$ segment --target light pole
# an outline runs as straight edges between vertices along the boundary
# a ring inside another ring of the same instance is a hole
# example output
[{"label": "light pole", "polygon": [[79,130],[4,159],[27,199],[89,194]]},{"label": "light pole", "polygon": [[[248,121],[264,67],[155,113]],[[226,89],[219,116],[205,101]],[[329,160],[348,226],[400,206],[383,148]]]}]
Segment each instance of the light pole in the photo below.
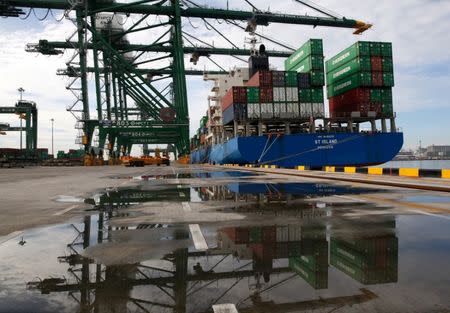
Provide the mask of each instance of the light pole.
[{"label": "light pole", "polygon": [[54,159],[54,120],[53,118],[50,120],[52,124],[51,133],[51,138],[52,144],[51,143],[52,150],[52,154]]},{"label": "light pole", "polygon": [[[19,114],[20,124],[20,150],[22,150],[22,136],[23,138],[22,133],[22,116],[23,115]],[[21,86],[18,90],[20,94],[20,101],[22,101],[23,94],[25,91]]]}]

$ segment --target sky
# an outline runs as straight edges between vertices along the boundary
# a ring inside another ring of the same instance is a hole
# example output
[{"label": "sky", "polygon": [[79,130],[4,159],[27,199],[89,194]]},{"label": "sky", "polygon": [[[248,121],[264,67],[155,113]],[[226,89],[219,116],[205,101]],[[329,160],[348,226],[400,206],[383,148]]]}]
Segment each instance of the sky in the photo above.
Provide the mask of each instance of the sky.
[{"label": "sky", "polygon": [[[422,146],[434,144],[450,144],[450,96],[450,31],[450,0],[364,0],[317,0],[313,2],[341,15],[374,24],[373,28],[360,36],[353,35],[351,29],[279,24],[271,24],[267,27],[258,27],[259,32],[297,49],[310,38],[323,38],[325,57],[329,58],[358,40],[393,41],[395,70],[394,109],[397,114],[397,125],[405,134],[405,149],[416,148],[421,141]],[[55,74],[57,69],[64,68],[73,51],[66,51],[62,56],[45,56],[24,51],[26,43],[35,43],[40,39],[63,41],[71,35],[75,29],[71,21],[64,19],[60,22],[56,21],[61,15],[61,11],[54,11],[43,21],[38,20],[45,16],[46,11],[36,10],[25,21],[18,18],[0,18],[0,106],[13,106],[19,97],[18,88],[22,87],[26,90],[23,98],[37,102],[39,112],[39,147],[51,148],[51,117],[54,121],[55,151],[77,148],[74,141],[78,131],[74,129],[76,119],[65,109],[76,100],[66,88],[67,78]],[[201,117],[206,112],[208,95],[212,83],[203,81],[201,77],[188,77],[187,81],[191,131],[191,135],[196,131]],[[257,9],[280,13],[320,15],[292,0],[265,1],[252,0]],[[200,19],[183,19],[184,30],[217,47],[230,47],[229,43],[213,31],[207,29]],[[239,46],[244,46],[248,34],[236,27],[216,20],[210,20],[213,25]],[[251,10],[244,0],[215,1],[197,0],[198,4],[221,8],[243,9]],[[128,38],[132,43],[149,44],[160,35],[157,30],[134,34]],[[246,66],[244,62],[228,57],[212,57],[224,69],[231,69],[235,66]],[[18,134],[11,133],[0,137],[0,147],[20,147]],[[195,66],[189,62],[189,56],[185,55],[186,67],[198,69],[218,69],[210,60],[203,59]],[[90,77],[89,90],[90,94],[91,114],[95,114],[93,77]],[[0,121],[16,126],[20,123],[16,116],[2,115]],[[282,59],[272,58],[270,62],[275,68],[282,69]],[[131,26],[139,17],[133,15],[125,21],[125,26]],[[284,49],[263,39],[263,43],[270,49]],[[153,22],[162,17],[150,17],[148,23]],[[158,65],[164,65],[164,60]]]}]

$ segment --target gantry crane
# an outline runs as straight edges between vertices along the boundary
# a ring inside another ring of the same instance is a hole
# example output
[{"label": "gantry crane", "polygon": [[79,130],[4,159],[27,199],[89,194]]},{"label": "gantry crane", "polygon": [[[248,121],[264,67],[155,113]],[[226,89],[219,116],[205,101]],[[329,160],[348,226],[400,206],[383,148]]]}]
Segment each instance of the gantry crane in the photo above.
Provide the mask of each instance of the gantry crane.
[{"label": "gantry crane", "polygon": [[[185,68],[184,54],[192,54],[191,60],[195,65],[200,57],[207,58],[217,65],[210,57],[216,55],[225,55],[237,58],[250,55],[251,51],[240,47],[227,38],[211,21],[219,20],[254,33],[257,26],[267,26],[272,23],[349,28],[359,34],[370,28],[370,24],[355,20],[333,15],[307,1],[296,1],[308,6],[325,15],[325,17],[275,13],[259,10],[254,5],[250,11],[203,7],[190,0],[143,0],[121,3],[112,1],[82,0],[0,0],[0,15],[8,17],[27,16],[35,9],[47,9],[47,14],[53,10],[64,10],[64,16],[75,24],[76,31],[65,41],[50,41],[43,39],[36,44],[28,44],[25,50],[50,55],[61,55],[64,49],[74,50],[73,56],[57,74],[68,76],[70,81],[67,87],[76,97],[75,102],[66,108],[77,120],[76,127],[80,129],[78,143],[83,145],[89,157],[94,154],[101,155],[105,147],[109,152],[110,158],[118,156],[119,152],[129,153],[133,144],[174,144],[179,155],[189,155],[189,120],[186,81],[186,75],[202,75],[203,71]],[[212,31],[216,32],[233,47],[215,47],[185,31],[181,21],[199,18]],[[96,108],[96,115],[90,114],[88,73],[93,73]],[[131,43],[126,37],[150,30],[155,38],[140,44]],[[270,40],[285,49],[267,52],[268,56],[285,58],[294,51],[276,40]],[[123,18],[136,17],[129,27],[125,28]],[[94,142],[94,132],[98,133],[98,142]],[[240,25],[242,21],[247,22],[247,28]],[[223,68],[213,73],[224,73]],[[106,21],[107,27],[97,21]],[[117,27],[116,19],[121,27]]]}]

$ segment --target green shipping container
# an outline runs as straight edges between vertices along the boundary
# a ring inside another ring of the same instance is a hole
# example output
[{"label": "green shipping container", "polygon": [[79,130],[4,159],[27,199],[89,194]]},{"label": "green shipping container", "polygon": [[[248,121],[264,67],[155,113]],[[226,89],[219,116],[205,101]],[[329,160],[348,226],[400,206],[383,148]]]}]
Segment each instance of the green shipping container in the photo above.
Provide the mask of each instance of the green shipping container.
[{"label": "green shipping container", "polygon": [[364,57],[359,57],[354,59],[340,67],[328,73],[327,74],[327,84],[333,84],[338,81],[354,74],[358,72],[371,72],[372,69],[370,57]]},{"label": "green shipping container", "polygon": [[322,255],[302,255],[293,257],[296,263],[297,262],[301,263],[307,268],[310,270],[315,272],[320,271],[326,271],[328,267],[328,251],[326,251],[326,253]]},{"label": "green shipping container", "polygon": [[255,227],[251,228],[250,227],[249,235],[249,239],[250,243],[258,243],[262,242],[262,233],[261,228]]},{"label": "green shipping container", "polygon": [[376,284],[388,283],[393,282],[397,282],[398,278],[398,267],[396,266],[391,267],[383,269],[375,269],[363,270],[359,268],[353,264],[342,258],[334,254],[330,254],[330,264],[334,267],[346,274],[355,280],[365,285]]},{"label": "green shipping container", "polygon": [[387,57],[392,57],[393,53],[392,48],[392,43],[388,42],[382,42],[380,43],[381,51],[382,56]]},{"label": "green shipping container", "polygon": [[310,82],[311,86],[325,86],[325,73],[324,75],[323,71],[312,71],[310,74]]},{"label": "green shipping container", "polygon": [[392,106],[393,104],[393,97],[392,88],[382,88],[381,90],[380,88],[381,97],[383,104],[387,104]]},{"label": "green shipping container", "polygon": [[370,42],[370,52],[371,56],[382,56],[381,49],[381,43],[379,42]]},{"label": "green shipping container", "polygon": [[370,87],[372,84],[372,75],[369,73],[357,73],[338,82],[332,85],[327,85],[327,94],[328,98],[340,95],[350,90],[360,87]]},{"label": "green shipping container", "polygon": [[312,103],[324,103],[324,93],[323,88],[312,88],[311,91],[311,98],[310,98]]},{"label": "green shipping container", "polygon": [[312,55],[306,58],[291,69],[292,71],[296,71],[298,73],[308,73],[312,71],[319,71],[323,72],[324,70],[324,57],[322,56],[316,55]]},{"label": "green shipping container", "polygon": [[286,71],[285,74],[285,79],[286,87],[298,87],[298,85],[297,72],[293,71]]},{"label": "green shipping container", "polygon": [[393,73],[393,59],[390,57],[383,57],[382,62],[382,68],[383,72]]},{"label": "green shipping container", "polygon": [[392,87],[396,84],[394,82],[394,77],[393,73],[383,73],[383,86],[386,87]]},{"label": "green shipping container", "polygon": [[360,41],[347,48],[326,62],[326,69],[327,73],[332,71],[342,66],[348,62],[358,57],[365,56],[370,56],[370,42]]},{"label": "green shipping container", "polygon": [[260,91],[258,87],[247,87],[247,99],[248,103],[259,103],[260,97]]},{"label": "green shipping container", "polygon": [[382,98],[381,91],[380,89],[371,89],[370,92],[370,100],[376,102],[382,102]]},{"label": "green shipping container", "polygon": [[311,55],[316,55],[323,56],[323,44],[321,39],[311,39],[307,42],[290,56],[289,58],[285,60],[285,70],[288,71],[292,69],[295,66],[307,57]]},{"label": "green shipping container", "polygon": [[303,263],[299,262],[299,258],[289,258],[289,267],[305,280],[305,281],[315,289],[326,289],[328,286],[328,271],[312,271],[306,267]]},{"label": "green shipping container", "polygon": [[394,112],[393,111],[393,106],[394,105],[390,104],[383,103],[382,106],[382,113],[383,117],[387,117],[388,118],[393,117]]},{"label": "green shipping container", "polygon": [[309,103],[311,102],[312,92],[311,94],[311,89],[300,89],[299,92],[299,99],[300,103]]}]

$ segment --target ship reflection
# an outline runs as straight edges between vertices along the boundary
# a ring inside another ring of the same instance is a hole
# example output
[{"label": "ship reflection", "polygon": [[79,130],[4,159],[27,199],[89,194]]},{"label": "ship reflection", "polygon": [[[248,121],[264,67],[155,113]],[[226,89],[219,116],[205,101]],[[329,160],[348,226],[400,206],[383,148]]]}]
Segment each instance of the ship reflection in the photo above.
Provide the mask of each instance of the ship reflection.
[{"label": "ship reflection", "polygon": [[[191,247],[177,249],[156,259],[130,264],[111,265],[97,264],[79,253],[90,246],[101,245],[120,235],[125,230],[108,227],[110,215],[100,213],[98,218],[89,216],[84,218],[83,229],[77,228],[76,239],[67,245],[69,254],[59,258],[59,262],[67,263],[67,277],[52,277],[28,283],[29,288],[38,290],[43,294],[59,292],[68,294],[79,306],[78,312],[211,312],[211,305],[218,303],[235,303],[240,312],[283,312],[337,307],[367,302],[377,298],[376,294],[364,288],[354,295],[340,295],[339,289],[329,293],[334,296],[323,298],[314,295],[306,299],[302,295],[302,290],[310,292],[329,288],[329,265],[339,270],[341,275],[351,277],[354,281],[364,285],[392,283],[397,281],[398,259],[398,248],[395,219],[381,220],[376,218],[366,222],[351,221],[335,229],[330,225],[290,225],[223,227],[216,230],[216,246],[206,251],[197,251]],[[158,230],[162,225],[140,225],[134,229],[128,229],[127,232]],[[178,236],[172,236],[166,241],[179,240]],[[169,232],[173,225],[164,225]],[[134,246],[131,238],[129,245]],[[281,291],[282,297],[275,290]]]}]

